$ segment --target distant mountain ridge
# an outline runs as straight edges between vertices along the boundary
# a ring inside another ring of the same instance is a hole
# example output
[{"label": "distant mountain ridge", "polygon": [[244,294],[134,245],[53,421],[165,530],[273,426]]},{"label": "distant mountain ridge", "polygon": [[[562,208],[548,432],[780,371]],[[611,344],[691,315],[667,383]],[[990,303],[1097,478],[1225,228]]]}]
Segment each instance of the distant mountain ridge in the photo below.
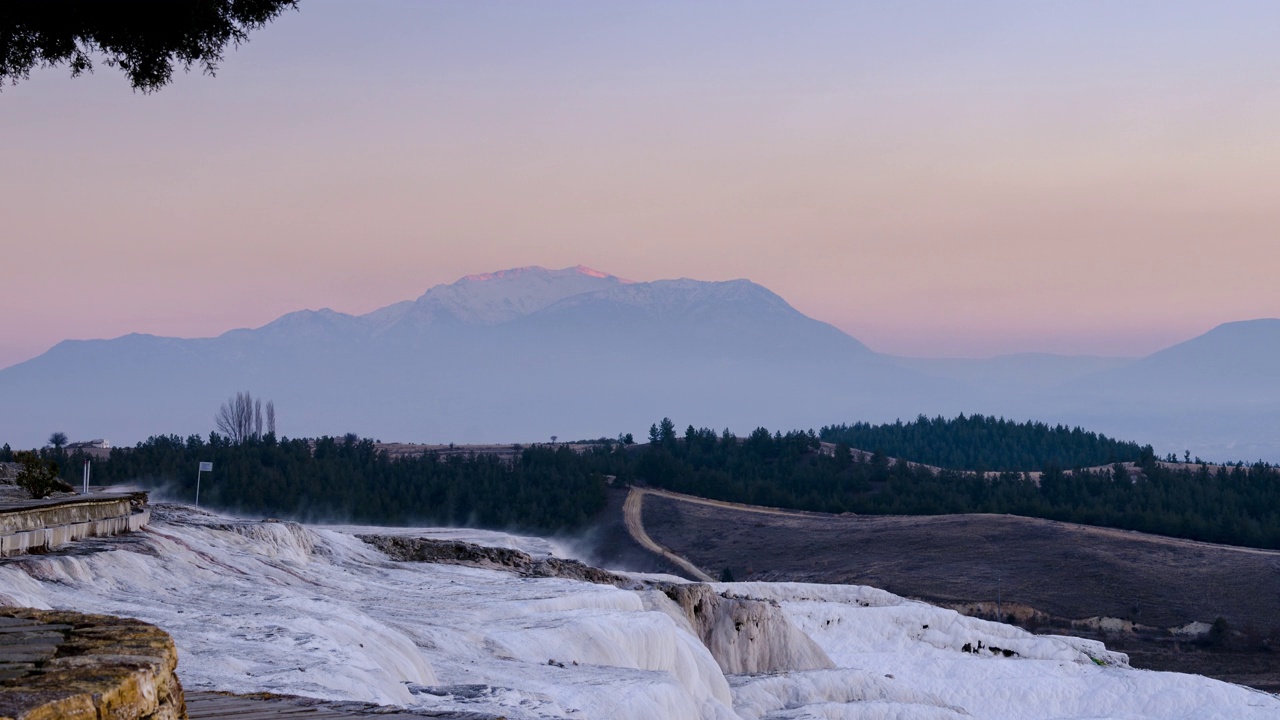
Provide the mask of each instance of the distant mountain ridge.
[{"label": "distant mountain ridge", "polygon": [[448,315],[461,322],[487,325],[505,322],[536,312],[568,297],[629,284],[629,281],[579,265],[559,270],[549,270],[534,266],[467,276],[452,284],[434,286],[413,302],[399,303],[363,316],[378,324],[393,324],[408,317]]},{"label": "distant mountain ridge", "polygon": [[234,330],[214,338],[185,339],[130,335],[112,340],[65,341],[38,358],[0,371],[0,396],[17,412],[0,414],[0,437],[35,445],[55,426],[77,437],[95,427],[120,444],[158,433],[208,433],[216,406],[239,388],[276,401],[283,432],[292,436],[356,432],[390,439],[460,441],[525,441],[551,436],[582,437],[640,431],[665,414],[712,426],[812,425],[812,412],[833,423],[857,409],[886,420],[893,412],[884,395],[946,398],[947,385],[897,367],[836,328],[803,315],[769,290],[745,280],[706,282],[684,279],[638,283],[580,266],[558,270],[529,267],[475,276],[431,288],[418,298],[357,316],[326,309],[292,312],[259,328]]},{"label": "distant mountain ridge", "polygon": [[1222,324],[1199,336],[1160,351],[1129,364],[1109,370],[1093,380],[1109,394],[1134,400],[1157,397],[1167,400],[1192,396],[1199,402],[1235,405],[1265,403],[1280,395],[1280,319],[1260,319]]},{"label": "distant mountain ridge", "polygon": [[133,334],[110,340],[64,341],[37,358],[0,371],[0,441],[33,446],[54,430],[130,443],[156,433],[208,433],[217,406],[238,389],[277,401],[283,433],[293,436],[356,432],[389,440],[456,442],[525,442],[556,435],[564,438],[639,433],[657,418],[747,432],[759,425],[784,428],[974,412],[1050,422],[1078,423],[1116,437],[1154,444],[1159,452],[1189,447],[1207,458],[1280,454],[1280,371],[1268,360],[1280,351],[1280,319],[1232,323],[1151,356],[1135,360],[1028,355],[973,361],[902,359],[876,353],[850,335],[795,310],[782,297],[749,280],[709,282],[686,279],[634,282],[582,266],[554,270],[527,267],[469,276],[361,316],[326,309],[292,312],[258,328],[233,330],[213,338],[166,338]]},{"label": "distant mountain ridge", "polygon": [[433,286],[415,300],[398,302],[363,315],[350,315],[328,309],[295,311],[255,330],[231,331],[241,333],[258,331],[286,333],[323,328],[334,331],[365,329],[376,335],[403,323],[421,327],[436,322],[488,325],[500,324],[545,308],[564,298],[628,284],[632,282],[582,266],[549,271],[539,267],[525,267],[483,274],[469,275],[453,283]]}]

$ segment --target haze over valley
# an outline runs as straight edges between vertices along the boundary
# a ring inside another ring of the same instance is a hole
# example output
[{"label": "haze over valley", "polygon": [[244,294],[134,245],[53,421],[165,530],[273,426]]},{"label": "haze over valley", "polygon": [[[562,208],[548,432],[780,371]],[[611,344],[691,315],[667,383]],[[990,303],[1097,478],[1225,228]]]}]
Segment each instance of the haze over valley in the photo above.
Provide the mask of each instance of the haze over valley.
[{"label": "haze over valley", "polygon": [[356,316],[325,309],[296,311],[256,329],[234,330],[213,338],[185,339],[133,334],[109,340],[65,341],[37,358],[0,371],[0,391],[13,411],[0,416],[0,435],[28,445],[40,441],[41,428],[59,426],[77,437],[105,437],[127,445],[154,434],[207,432],[213,411],[229,395],[244,388],[275,401],[283,416],[282,433],[294,436],[357,434],[397,441],[435,443],[536,442],[553,435],[576,439],[642,432],[654,418],[669,416],[683,423],[748,432],[756,427],[803,428],[854,421],[881,422],[942,414],[975,413],[1074,425],[1153,445],[1161,456],[1172,451],[1219,461],[1280,460],[1280,366],[1271,361],[1280,350],[1280,319],[1251,320],[1222,325],[1203,335],[1142,358],[1025,354],[984,359],[913,359],[881,354],[822,320],[807,317],[765,287],[746,280],[715,282],[680,279],[638,283],[580,266],[556,270],[528,267],[471,276],[432,288],[419,297]]}]

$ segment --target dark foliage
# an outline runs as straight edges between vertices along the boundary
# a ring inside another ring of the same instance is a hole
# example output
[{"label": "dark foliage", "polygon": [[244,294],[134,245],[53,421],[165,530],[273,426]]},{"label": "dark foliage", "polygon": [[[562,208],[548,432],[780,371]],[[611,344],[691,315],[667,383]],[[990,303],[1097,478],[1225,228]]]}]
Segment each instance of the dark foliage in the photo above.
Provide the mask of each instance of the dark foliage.
[{"label": "dark foliage", "polygon": [[1024,472],[980,473],[948,470],[935,472],[925,467],[892,462],[880,451],[864,462],[851,458],[848,445],[838,445],[833,453],[819,452],[819,438],[811,432],[773,433],[760,428],[744,439],[689,427],[682,442],[665,443],[657,436],[636,461],[635,476],[664,488],[695,495],[736,502],[835,513],[930,515],[964,513],[1003,513],[1127,529],[1212,542],[1280,549],[1280,472],[1266,464],[1226,466],[1212,472],[1207,465],[1171,467],[1158,463],[1148,448],[1143,451],[1135,474],[1122,465],[1097,471],[1066,471],[1051,465],[1038,478]]},{"label": "dark foliage", "polygon": [[26,491],[34,500],[46,497],[61,485],[58,479],[59,466],[56,461],[43,457],[36,452],[26,451],[13,454],[16,461],[22,464],[15,481],[18,486]]},{"label": "dark foliage", "polygon": [[[772,432],[761,427],[744,438],[689,426],[681,436],[670,419],[653,425],[648,445],[604,441],[582,452],[542,444],[520,449],[513,461],[486,454],[390,458],[370,440],[355,437],[279,440],[272,434],[237,445],[220,436],[156,437],[129,449],[113,449],[108,460],[95,463],[95,478],[104,483],[135,482],[164,487],[180,499],[193,497],[197,462],[212,461],[216,470],[204,476],[201,502],[232,511],[377,524],[452,524],[548,531],[577,529],[589,524],[604,507],[606,478],[613,475],[620,484],[643,483],[713,499],[832,513],[901,514],[1004,513],[1118,528],[1237,545],[1280,549],[1280,472],[1266,464],[1223,466],[1161,464],[1144,448],[1134,469],[1119,464],[1096,471],[1069,471],[1052,464],[1038,477],[1028,473],[941,471],[891,461],[882,451],[860,461],[845,444],[824,447],[814,431]],[[78,454],[48,453],[67,467],[79,467],[83,459]]]},{"label": "dark foliage", "polygon": [[888,456],[950,469],[998,471],[1038,471],[1051,466],[1066,468],[1094,467],[1119,462],[1137,462],[1149,449],[1084,430],[1033,422],[1022,423],[978,414],[966,417],[962,414],[953,419],[918,417],[915,422],[878,425],[863,423],[823,427],[818,436],[825,442],[842,443],[867,451],[880,451]]},{"label": "dark foliage", "polygon": [[201,504],[244,513],[285,515],[312,520],[329,520],[376,524],[428,524],[469,525],[549,531],[582,526],[605,505],[604,479],[584,459],[566,447],[533,446],[522,451],[515,463],[489,455],[439,457],[435,454],[395,459],[377,451],[373,441],[356,437],[278,440],[270,432],[262,439],[251,438],[237,444],[213,433],[210,438],[166,436],[154,437],[130,449],[113,449],[108,461],[95,463],[95,479],[105,484],[136,482],[162,489],[179,498],[194,498],[197,463],[211,461],[215,471],[203,474]]},{"label": "dark foliage", "polygon": [[228,43],[246,42],[250,33],[296,5],[296,0],[122,0],[110,2],[99,0],[7,0],[0,4],[0,87],[29,77],[33,67],[54,67],[67,63],[73,77],[93,69],[93,55],[104,55],[106,65],[122,69],[135,89],[146,93],[156,91],[171,81],[175,64],[188,70],[194,65],[212,76]]},{"label": "dark foliage", "polygon": [[1219,648],[1227,648],[1231,643],[1233,639],[1233,631],[1229,622],[1223,616],[1218,616],[1212,624],[1207,637],[1208,644],[1212,647]]}]

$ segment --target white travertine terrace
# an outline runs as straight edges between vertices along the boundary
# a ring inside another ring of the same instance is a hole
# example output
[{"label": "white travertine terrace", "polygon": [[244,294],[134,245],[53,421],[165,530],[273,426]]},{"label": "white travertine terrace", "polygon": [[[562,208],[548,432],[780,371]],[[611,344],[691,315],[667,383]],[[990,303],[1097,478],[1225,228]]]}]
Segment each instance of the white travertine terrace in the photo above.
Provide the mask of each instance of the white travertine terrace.
[{"label": "white travertine terrace", "polygon": [[[634,590],[559,578],[530,578],[499,570],[390,560],[348,532],[286,523],[233,521],[182,509],[158,508],[150,530],[110,552],[30,556],[0,564],[0,603],[81,610],[138,617],[171,633],[178,647],[183,684],[190,690],[264,691],[428,708],[486,711],[512,718],[580,718],[730,720],[801,718],[991,718],[1280,718],[1280,698],[1199,676],[1130,669],[1125,656],[1085,640],[1036,635],[864,587],[759,583],[713,584],[710,593],[725,600],[745,599],[777,608],[745,618],[781,625],[762,629],[744,644],[723,636],[737,628],[715,617],[699,629],[671,597],[638,581]],[[758,674],[727,674],[701,636],[716,637],[740,669],[758,662],[795,662],[808,668]],[[753,649],[749,643],[804,645]]]}]

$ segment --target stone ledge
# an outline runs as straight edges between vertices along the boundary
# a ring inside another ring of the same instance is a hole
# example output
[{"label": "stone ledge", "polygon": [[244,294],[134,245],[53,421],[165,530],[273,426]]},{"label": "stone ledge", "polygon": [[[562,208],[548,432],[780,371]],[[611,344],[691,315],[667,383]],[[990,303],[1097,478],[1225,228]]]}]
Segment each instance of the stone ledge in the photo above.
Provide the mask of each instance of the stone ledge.
[{"label": "stone ledge", "polygon": [[36,550],[49,550],[86,537],[104,537],[138,530],[147,525],[150,517],[145,493],[95,495],[0,506],[0,557]]},{"label": "stone ledge", "polygon": [[154,626],[133,619],[59,611],[46,611],[18,608],[0,608],[0,720],[183,720],[187,717],[181,685],[176,675],[177,652],[169,635]]}]

